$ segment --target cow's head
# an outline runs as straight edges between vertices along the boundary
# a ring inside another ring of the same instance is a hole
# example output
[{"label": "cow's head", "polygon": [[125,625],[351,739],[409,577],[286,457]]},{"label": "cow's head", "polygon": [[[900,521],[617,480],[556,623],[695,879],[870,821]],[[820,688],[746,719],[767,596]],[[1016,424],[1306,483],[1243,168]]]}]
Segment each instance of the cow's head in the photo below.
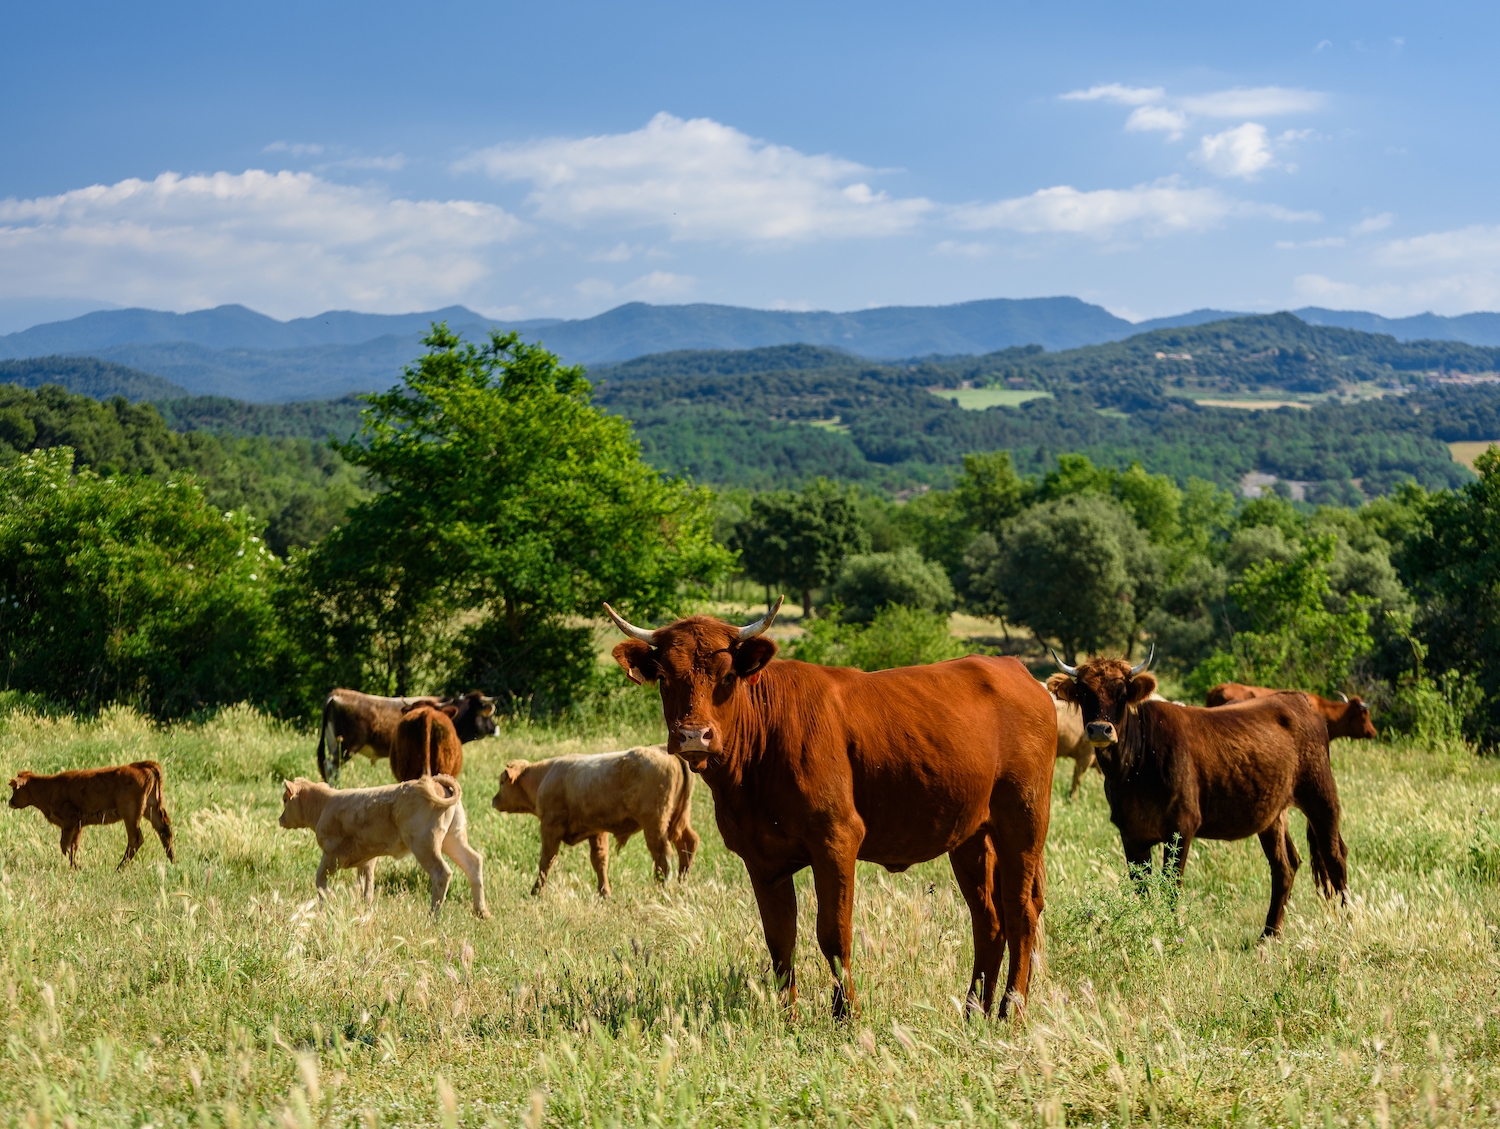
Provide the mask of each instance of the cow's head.
[{"label": "cow's head", "polygon": [[1374,726],[1369,706],[1357,695],[1351,698],[1340,693],[1344,709],[1338,719],[1329,726],[1330,736],[1373,740],[1378,738],[1378,732]]},{"label": "cow's head", "polygon": [[1154,676],[1145,672],[1154,657],[1154,648],[1146,661],[1133,667],[1123,659],[1095,659],[1074,668],[1058,660],[1061,672],[1048,679],[1048,688],[1058,700],[1074,702],[1080,709],[1088,741],[1097,749],[1104,749],[1117,743],[1121,726],[1126,714],[1133,706],[1148,699],[1156,690],[1157,682]]},{"label": "cow's head", "polygon": [[285,829],[307,828],[313,826],[303,811],[302,796],[310,785],[309,781],[303,778],[288,781],[284,780],[283,801],[283,810],[279,819],[279,825]]},{"label": "cow's head", "polygon": [[23,809],[31,805],[30,790],[28,786],[33,776],[30,771],[22,771],[8,782],[13,791],[9,801],[9,807],[16,809]]},{"label": "cow's head", "polygon": [[478,690],[472,690],[462,696],[449,699],[443,705],[454,707],[454,712],[450,714],[454,722],[456,732],[461,742],[467,743],[495,735],[497,730],[495,718],[496,701],[484,695]]},{"label": "cow's head", "polygon": [[603,605],[615,624],[631,638],[615,647],[612,655],[634,682],[660,684],[669,751],[685,759],[692,770],[701,772],[714,758],[723,755],[726,730],[739,703],[777,653],[777,643],[763,636],[779,610],[784,596],[757,622],[738,628],[709,617],[693,616],[653,631],[630,625],[607,604]]},{"label": "cow's head", "polygon": [[492,805],[496,810],[504,812],[536,814],[535,797],[534,793],[525,787],[525,770],[531,767],[531,762],[524,760],[513,760],[507,764],[499,779],[498,789],[492,800]]}]

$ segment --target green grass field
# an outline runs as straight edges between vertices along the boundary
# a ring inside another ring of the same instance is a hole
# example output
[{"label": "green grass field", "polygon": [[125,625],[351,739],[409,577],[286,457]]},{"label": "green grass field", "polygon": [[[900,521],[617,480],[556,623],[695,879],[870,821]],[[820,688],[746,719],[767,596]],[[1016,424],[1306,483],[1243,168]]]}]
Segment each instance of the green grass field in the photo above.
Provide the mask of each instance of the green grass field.
[{"label": "green grass field", "polygon": [[[596,899],[584,847],[566,849],[544,898],[529,898],[539,840],[535,821],[490,810],[496,774],[510,757],[617,748],[660,735],[649,723],[579,737],[519,727],[469,749],[463,780],[474,842],[485,854],[491,922],[472,918],[461,874],[437,925],[426,918],[426,880],[411,861],[381,864],[373,914],[352,900],[353,876],[341,873],[326,908],[312,898],[317,852],[311,834],[277,829],[281,776],[313,773],[313,737],[239,710],[206,724],[157,729],[126,710],[85,721],[15,710],[0,717],[0,758],[8,774],[157,758],[164,766],[180,861],[168,866],[153,835],[126,873],[113,871],[125,838],[120,825],[85,831],[81,873],[67,870],[54,831],[36,811],[8,812],[0,827],[0,961],[5,961],[0,1092],[5,1123],[30,1126],[467,1125],[1219,1125],[1493,1125],[1500,1116],[1500,765],[1486,760],[1341,743],[1333,754],[1345,805],[1354,904],[1341,910],[1320,901],[1303,866],[1283,940],[1256,943],[1269,892],[1266,865],[1255,841],[1197,846],[1181,899],[1129,889],[1096,774],[1073,806],[1056,800],[1049,846],[1046,962],[1024,1022],[965,1022],[957,1007],[970,961],[968,919],[945,860],[895,875],[861,866],[854,948],[864,1011],[847,1026],[827,1018],[829,978],[812,941],[810,892],[802,875],[801,1004],[786,1015],[765,982],[766,956],[744,869],[720,844],[706,788],[696,793],[695,822],[705,841],[688,884],[656,888],[639,838],[614,860],[614,900]],[[385,768],[360,761],[345,782],[385,783]]]},{"label": "green grass field", "polygon": [[961,408],[967,410],[983,410],[994,406],[1015,407],[1037,398],[1048,398],[1051,394],[1044,391],[1001,388],[967,388],[932,391],[934,395],[946,400],[956,401]]}]

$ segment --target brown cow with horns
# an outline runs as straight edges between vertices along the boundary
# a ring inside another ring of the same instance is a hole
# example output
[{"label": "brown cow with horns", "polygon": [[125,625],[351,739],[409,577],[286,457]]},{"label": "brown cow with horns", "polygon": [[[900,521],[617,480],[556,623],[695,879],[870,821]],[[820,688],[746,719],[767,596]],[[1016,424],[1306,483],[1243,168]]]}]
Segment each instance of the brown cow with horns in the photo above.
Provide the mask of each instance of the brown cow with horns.
[{"label": "brown cow with horns", "polygon": [[774,659],[778,645],[764,635],[782,604],[779,599],[763,619],[742,628],[697,615],[653,631],[632,626],[606,604],[610,617],[630,639],[614,648],[614,657],[636,683],[659,682],[670,750],[703,777],[714,795],[716,820],[726,846],[744,860],[757,900],[774,971],[788,1004],[795,1000],[794,954],[798,916],[792,876],[807,866],[813,869],[819,944],[834,973],[833,1014],[842,1018],[856,1005],[850,971],[856,860],[872,861],[895,873],[947,853],[972,917],[975,950],[969,995],[970,1007],[991,1011],[1006,945],[1011,952],[1001,1013],[1025,1001],[1044,894],[1043,849],[1048,828],[1056,734],[1055,708],[1043,687],[1013,658],[971,657],[874,673]]},{"label": "brown cow with horns", "polygon": [[[1325,718],[1329,739],[1342,738],[1376,740],[1379,735],[1371,718],[1369,706],[1358,695],[1352,698],[1340,692],[1341,701],[1336,702],[1313,693],[1303,691],[1313,706]],[[1205,706],[1218,707],[1229,703],[1273,696],[1280,693],[1295,692],[1235,683],[1220,683],[1206,693]]]},{"label": "brown cow with horns", "polygon": [[1301,693],[1285,693],[1209,709],[1150,699],[1157,679],[1145,672],[1153,655],[1136,667],[1117,659],[1094,659],[1074,669],[1056,659],[1061,670],[1047,682],[1057,699],[1078,704],[1105,781],[1105,793],[1128,863],[1147,873],[1155,844],[1176,842],[1179,883],[1195,838],[1237,840],[1257,835],[1271,869],[1271,901],[1262,935],[1274,936],[1282,930],[1285,908],[1300,859],[1288,829],[1287,809],[1296,805],[1308,819],[1307,836],[1317,885],[1326,897],[1346,897],[1346,848],[1339,831],[1340,804],[1329,760],[1325,719]]}]

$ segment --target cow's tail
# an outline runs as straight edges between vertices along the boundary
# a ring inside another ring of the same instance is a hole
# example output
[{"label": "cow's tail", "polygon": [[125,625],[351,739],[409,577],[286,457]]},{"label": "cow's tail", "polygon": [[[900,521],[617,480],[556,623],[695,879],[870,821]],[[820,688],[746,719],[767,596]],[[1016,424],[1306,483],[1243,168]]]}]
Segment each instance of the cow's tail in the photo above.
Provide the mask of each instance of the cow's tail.
[{"label": "cow's tail", "polygon": [[435,711],[431,709],[422,709],[423,737],[422,743],[424,752],[425,764],[424,775],[433,776],[435,771],[434,754],[433,744],[437,736],[434,732],[433,720]]},{"label": "cow's tail", "polygon": [[340,770],[340,745],[336,723],[336,699],[330,694],[323,703],[322,722],[317,753],[317,762],[321,778],[329,784],[337,786]]},{"label": "cow's tail", "polygon": [[169,814],[164,804],[162,772],[159,763],[154,761],[141,761],[131,765],[146,774],[147,782],[144,800],[144,813],[157,833],[169,860],[175,862],[173,830]]},{"label": "cow's tail", "polygon": [[685,759],[678,757],[672,757],[677,763],[683,778],[669,823],[668,837],[669,841],[676,842],[689,825],[691,810],[691,802],[694,785],[694,777]]},{"label": "cow's tail", "polygon": [[454,777],[446,774],[441,774],[436,776],[426,775],[413,782],[424,789],[429,798],[436,806],[447,809],[461,802],[461,787]]}]

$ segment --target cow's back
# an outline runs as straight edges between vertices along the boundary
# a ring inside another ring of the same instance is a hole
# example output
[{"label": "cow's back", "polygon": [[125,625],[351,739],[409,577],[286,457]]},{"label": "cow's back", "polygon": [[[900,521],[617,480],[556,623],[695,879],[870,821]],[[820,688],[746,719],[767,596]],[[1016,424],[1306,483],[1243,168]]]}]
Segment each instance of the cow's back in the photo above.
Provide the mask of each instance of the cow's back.
[{"label": "cow's back", "polygon": [[778,676],[784,669],[798,700],[781,703],[781,754],[791,771],[793,789],[807,796],[848,791],[865,826],[862,859],[899,864],[926,860],[969,838],[989,818],[992,799],[999,790],[1038,813],[1045,828],[1057,742],[1055,705],[1045,688],[1016,659],[973,656],[934,664],[871,673],[790,662],[777,664]]},{"label": "cow's back", "polygon": [[671,797],[682,771],[676,758],[654,749],[640,747],[625,751],[590,755],[576,754],[553,758],[546,778],[538,790],[538,811],[544,813],[566,811],[568,823],[582,829],[611,830],[615,827],[638,819],[640,814],[655,811]]},{"label": "cow's back", "polygon": [[159,791],[161,775],[159,766],[154,760],[127,765],[64,771],[56,774],[31,777],[31,785],[42,803],[37,805],[57,815],[89,822],[114,822],[121,818],[122,805],[131,806],[141,803],[147,795]]}]

